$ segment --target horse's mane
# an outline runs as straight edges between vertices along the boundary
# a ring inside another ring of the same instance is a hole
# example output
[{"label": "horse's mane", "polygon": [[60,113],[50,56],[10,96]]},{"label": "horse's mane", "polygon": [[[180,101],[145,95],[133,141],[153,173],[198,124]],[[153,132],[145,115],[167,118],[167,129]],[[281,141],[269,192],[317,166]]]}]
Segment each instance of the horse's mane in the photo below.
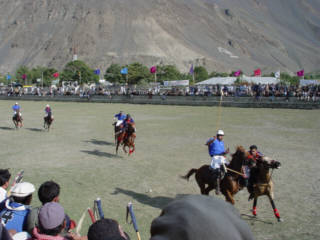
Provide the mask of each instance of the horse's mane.
[{"label": "horse's mane", "polygon": [[239,161],[239,157],[241,157],[241,154],[244,154],[246,158],[248,155],[248,153],[243,146],[240,145],[236,147],[236,152],[232,154],[232,158],[229,165],[232,169],[233,165],[238,165],[237,161]]}]

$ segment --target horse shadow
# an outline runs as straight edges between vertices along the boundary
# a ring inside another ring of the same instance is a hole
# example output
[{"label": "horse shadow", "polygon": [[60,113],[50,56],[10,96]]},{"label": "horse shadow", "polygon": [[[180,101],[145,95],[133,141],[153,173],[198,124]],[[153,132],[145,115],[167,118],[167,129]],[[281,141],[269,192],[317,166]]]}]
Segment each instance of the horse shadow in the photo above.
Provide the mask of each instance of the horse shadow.
[{"label": "horse shadow", "polygon": [[35,132],[40,132],[45,131],[43,129],[35,128],[26,128],[27,130]]},{"label": "horse shadow", "polygon": [[258,217],[246,214],[241,214],[241,218],[244,220],[248,221],[249,222],[250,220],[250,224],[253,225],[254,225],[255,222],[261,222],[265,224],[273,225],[273,222],[263,220],[258,218]]},{"label": "horse shadow", "polygon": [[[133,198],[137,201],[145,205],[148,205],[152,207],[162,209],[176,198],[172,198],[163,196],[161,196],[151,197],[146,194],[144,194],[132,191],[131,190],[127,190],[120,188],[116,187],[113,193],[110,194],[115,195],[116,195],[120,193],[123,194],[127,195]],[[187,195],[181,194],[179,194],[175,197],[178,198],[180,198]]]},{"label": "horse shadow", "polygon": [[100,151],[96,149],[96,150],[91,151],[87,150],[81,150],[81,152],[86,153],[92,155],[94,155],[100,157],[115,158],[122,158],[122,157],[117,155],[105,152]]},{"label": "horse shadow", "polygon": [[14,128],[6,127],[0,127],[1,130],[14,130]]},{"label": "horse shadow", "polygon": [[109,142],[95,139],[91,139],[91,140],[84,141],[84,142],[89,143],[95,144],[96,145],[101,145],[99,146],[104,145],[110,146],[108,145],[114,145],[114,143]]}]

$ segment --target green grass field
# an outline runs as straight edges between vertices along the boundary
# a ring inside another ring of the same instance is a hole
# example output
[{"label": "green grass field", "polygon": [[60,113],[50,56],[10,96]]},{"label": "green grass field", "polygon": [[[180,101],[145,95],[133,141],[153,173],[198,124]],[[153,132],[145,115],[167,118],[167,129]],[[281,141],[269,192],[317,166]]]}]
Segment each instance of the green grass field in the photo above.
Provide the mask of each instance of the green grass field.
[{"label": "green grass field", "polygon": [[[158,216],[162,207],[175,198],[187,194],[198,194],[199,190],[193,176],[188,182],[178,177],[192,168],[211,163],[204,144],[209,137],[213,135],[218,127],[225,131],[225,143],[233,153],[237,144],[247,147],[255,143],[264,154],[282,163],[282,169],[274,171],[273,178],[275,185],[275,202],[285,222],[277,223],[267,197],[261,197],[258,201],[258,219],[250,218],[252,203],[247,201],[248,195],[247,190],[236,194],[236,207],[250,226],[257,239],[319,239],[320,215],[319,209],[320,205],[320,111],[302,110],[222,108],[221,113],[221,124],[217,126],[219,109],[215,107],[194,107],[108,104],[86,103],[50,103],[55,119],[50,132],[46,132],[42,129],[45,102],[20,102],[24,119],[24,127],[18,131],[13,129],[11,106],[15,101],[0,101],[0,136],[1,146],[0,150],[1,168],[9,168],[13,176],[21,169],[25,169],[24,180],[33,183],[38,188],[45,180],[53,180],[59,183],[62,189],[60,199],[67,213],[77,221],[85,210],[93,205],[93,200],[97,197],[101,198],[106,217],[117,219],[131,238],[136,239],[132,226],[125,223],[125,208],[128,202],[132,201],[140,229],[142,239],[149,239],[149,232],[151,221]],[[135,118],[137,130],[136,151],[130,158],[120,150],[118,157],[115,153],[112,122],[113,115],[120,110],[130,113]],[[90,222],[87,214],[81,233],[86,234]],[[36,193],[33,200],[34,207],[40,204]]]}]

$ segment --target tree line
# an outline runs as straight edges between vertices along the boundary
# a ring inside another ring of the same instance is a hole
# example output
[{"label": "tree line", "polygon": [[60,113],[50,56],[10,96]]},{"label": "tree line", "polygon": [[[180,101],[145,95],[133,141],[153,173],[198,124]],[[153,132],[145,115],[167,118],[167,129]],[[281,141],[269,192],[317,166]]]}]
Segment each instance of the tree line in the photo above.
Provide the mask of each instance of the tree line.
[{"label": "tree line", "polygon": [[[111,64],[104,73],[101,73],[99,69],[90,68],[85,62],[78,60],[67,63],[60,73],[56,68],[51,68],[39,66],[33,68],[29,68],[25,66],[21,66],[16,70],[14,74],[0,74],[0,82],[6,84],[13,82],[22,84],[50,86],[53,80],[76,82],[80,84],[85,83],[96,83],[102,78],[112,83],[119,84],[125,84],[123,83],[142,85],[155,81],[162,83],[169,80],[190,80],[191,85],[192,84],[214,77],[224,77],[233,76],[234,72],[229,73],[213,71],[210,74],[205,67],[201,66],[194,67],[193,74],[180,72],[178,68],[174,65],[157,65],[156,75],[150,72],[149,68],[141,63],[135,62],[127,65]],[[291,75],[287,73],[281,73],[280,77],[281,81],[291,84],[297,84],[299,81],[299,77]],[[305,75],[305,79],[320,79],[320,73],[318,73]],[[127,68],[127,74],[121,74],[121,69]],[[265,74],[262,76],[274,76],[274,72],[269,74]]]}]

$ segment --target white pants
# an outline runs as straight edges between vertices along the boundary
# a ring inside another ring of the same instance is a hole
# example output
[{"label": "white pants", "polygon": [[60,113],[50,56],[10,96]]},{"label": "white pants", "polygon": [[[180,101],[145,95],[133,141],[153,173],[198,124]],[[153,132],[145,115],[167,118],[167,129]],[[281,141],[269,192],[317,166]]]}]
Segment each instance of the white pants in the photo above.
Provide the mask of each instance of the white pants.
[{"label": "white pants", "polygon": [[223,156],[213,156],[212,158],[211,165],[210,165],[212,169],[219,169],[222,164],[226,164],[226,158]]}]

